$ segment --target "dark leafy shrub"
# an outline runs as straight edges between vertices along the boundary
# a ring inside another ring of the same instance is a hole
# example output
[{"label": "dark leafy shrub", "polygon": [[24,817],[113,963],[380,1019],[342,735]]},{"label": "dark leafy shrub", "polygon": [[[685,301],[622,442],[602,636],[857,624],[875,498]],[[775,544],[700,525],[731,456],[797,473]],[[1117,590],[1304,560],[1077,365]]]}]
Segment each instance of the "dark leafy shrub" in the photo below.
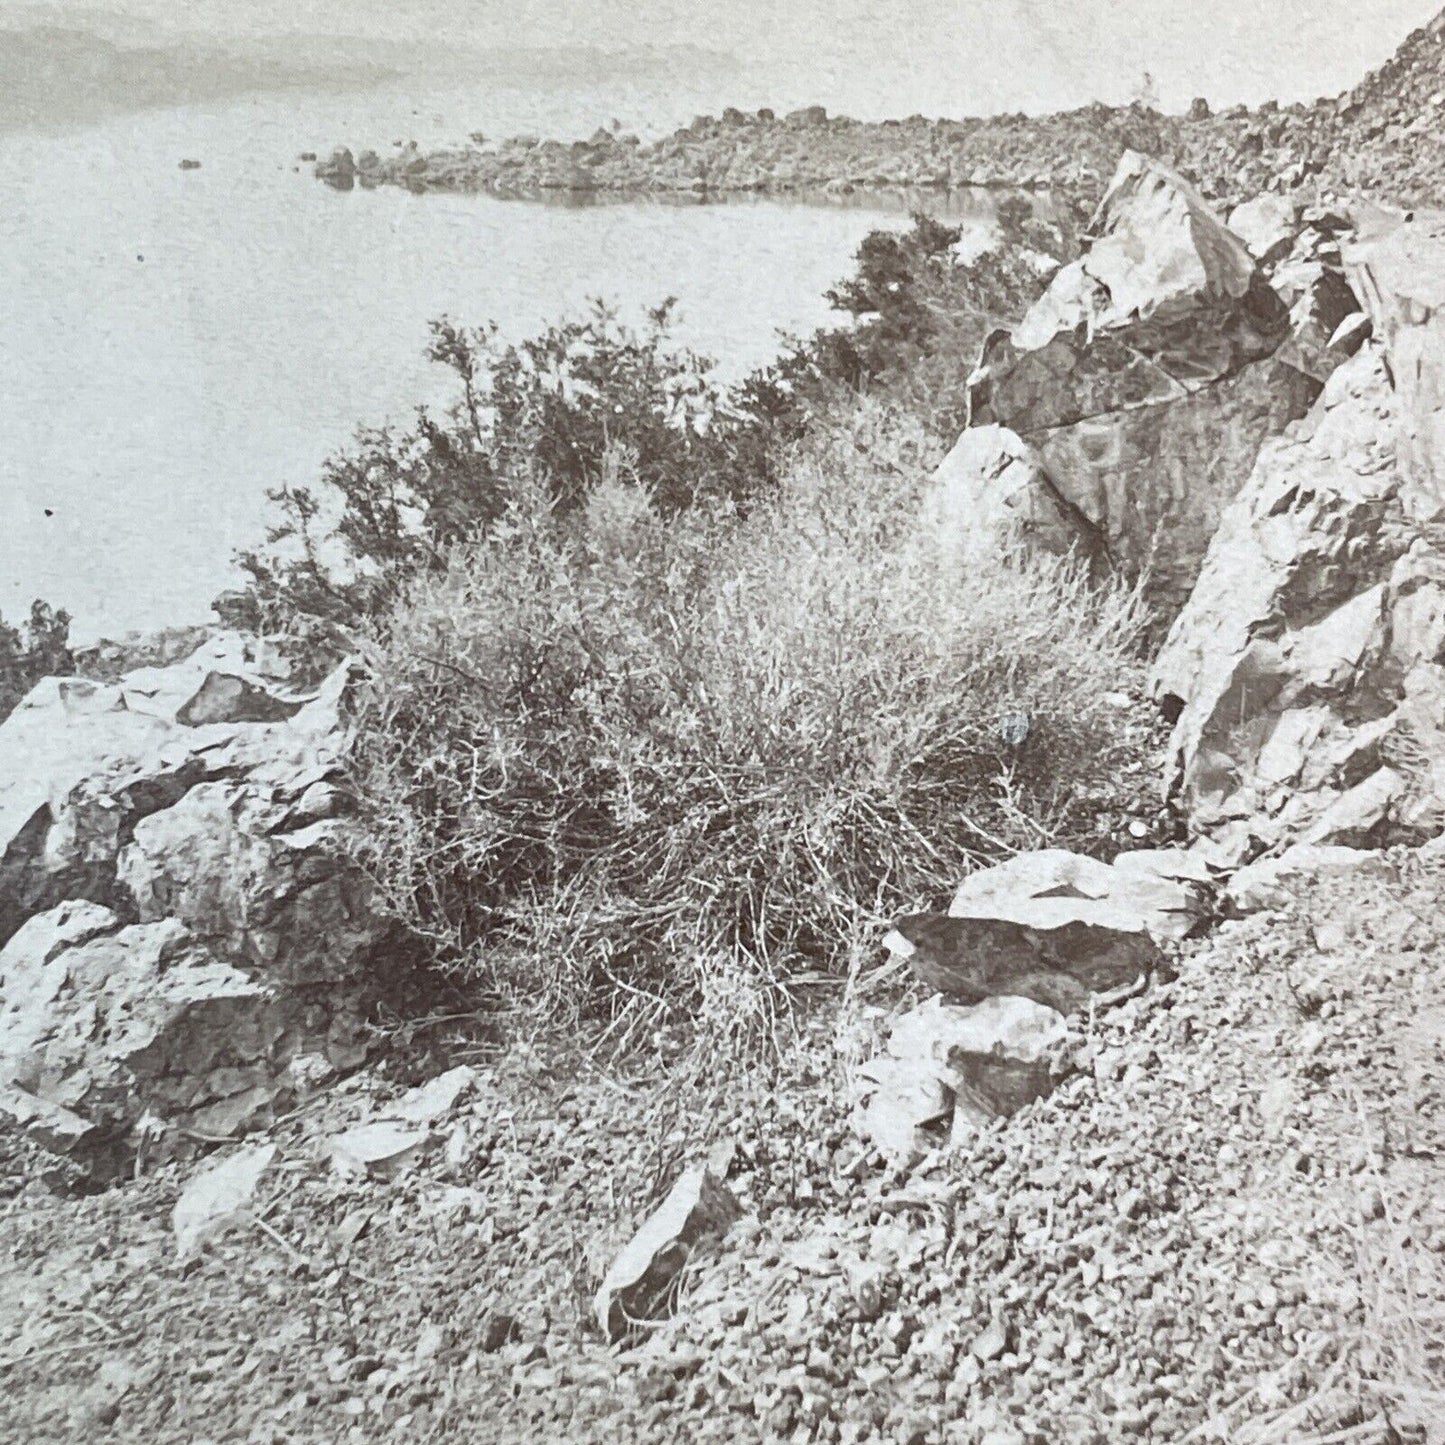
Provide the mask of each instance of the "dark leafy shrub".
[{"label": "dark leafy shrub", "polygon": [[794,346],[774,372],[801,399],[833,387],[880,397],[915,413],[933,433],[951,442],[966,420],[966,383],[989,331],[1016,323],[1043,288],[1048,272],[1071,247],[1069,226],[1036,222],[1030,202],[1011,196],[1000,202],[996,243],[970,261],[958,256],[962,231],[919,213],[908,232],[876,231],[866,237],[857,254],[855,274],[828,293],[830,304],[853,319],[849,326],[823,329]]},{"label": "dark leafy shrub", "polygon": [[726,497],[743,505],[771,486],[775,435],[792,436],[792,408],[781,392],[761,384],[732,397],[712,378],[712,361],[671,343],[671,302],[654,309],[641,332],[624,326],[599,303],[586,318],[556,325],[521,343],[504,342],[491,325],[467,330],[444,319],[433,324],[429,356],[454,374],[457,400],[440,416],[422,408],[410,429],[363,428],[352,447],[326,462],[318,487],[282,487],[269,494],[280,515],[263,548],[239,558],[250,579],[248,620],[257,625],[303,617],[349,627],[384,614],[412,578],[444,570],[452,548],[498,523],[518,493],[539,493],[563,515],[581,506],[604,474],[606,459],[614,450],[630,457],[628,475],[665,515],[675,513],[702,498]]},{"label": "dark leafy shrub", "polygon": [[66,675],[74,672],[74,661],[68,646],[70,617],[64,610],[58,611],[38,599],[32,605],[29,617],[22,630],[9,625],[0,617],[0,721],[5,718],[38,680],[49,675]]}]

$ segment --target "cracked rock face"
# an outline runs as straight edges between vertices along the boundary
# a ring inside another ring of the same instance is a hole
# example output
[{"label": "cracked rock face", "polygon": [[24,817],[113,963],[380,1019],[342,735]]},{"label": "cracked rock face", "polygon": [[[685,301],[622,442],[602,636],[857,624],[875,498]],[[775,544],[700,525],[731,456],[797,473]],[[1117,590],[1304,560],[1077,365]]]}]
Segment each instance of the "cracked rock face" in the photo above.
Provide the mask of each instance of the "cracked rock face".
[{"label": "cracked rock face", "polygon": [[1432,765],[1445,744],[1445,558],[1431,525],[1417,520],[1419,484],[1400,460],[1397,438],[1411,403],[1391,385],[1396,366],[1372,343],[1334,373],[1309,420],[1292,436],[1266,447],[1247,485],[1230,508],[1206,557],[1198,584],[1155,663],[1155,695],[1179,713],[1172,744],[1173,786],[1194,833],[1210,836],[1236,862],[1295,843],[1360,847],[1422,838],[1438,830],[1441,792]]},{"label": "cracked rock face", "polygon": [[[997,333],[988,340],[972,389],[971,425],[996,424],[1022,440],[1040,500],[1023,505],[1017,470],[1008,477],[1011,512],[1032,515],[1062,508],[1090,530],[1089,546],[1129,576],[1148,571],[1153,599],[1172,614],[1186,598],[1221,512],[1249,474],[1262,442],[1305,413],[1320,389],[1315,367],[1299,368],[1306,350],[1280,351],[1293,334],[1290,307],[1272,287],[1244,240],[1227,229],[1187,180],[1157,162],[1131,152],[1125,154],[1091,226],[1094,239],[1084,256],[1062,269],[1013,334]],[[970,482],[951,481],[972,492],[986,517],[1002,507],[1000,477],[971,457]],[[1332,313],[1325,297],[1300,313],[1319,331]]]},{"label": "cracked rock face", "polygon": [[182,1136],[223,1137],[270,1120],[278,1103],[289,1102],[275,1083],[295,1051],[304,1020],[291,1000],[217,959],[177,921],[125,926],[112,912],[91,904],[68,904],[31,919],[0,952],[0,1112],[102,1176],[124,1165],[128,1134],[149,1114]]},{"label": "cracked rock face", "polygon": [[110,685],[69,678],[42,681],[0,728],[0,1078],[7,1112],[39,1137],[105,1172],[118,1164],[138,1127],[164,1126],[175,1136],[226,1137],[267,1121],[296,1091],[289,1063],[300,1053],[316,1054],[338,1068],[358,1061],[357,1020],[366,1003],[366,970],[390,936],[348,851],[352,820],[339,772],[346,744],[345,702],[353,670],[343,665],[311,696],[286,690],[244,637],[222,634],[178,664],[134,670]]}]

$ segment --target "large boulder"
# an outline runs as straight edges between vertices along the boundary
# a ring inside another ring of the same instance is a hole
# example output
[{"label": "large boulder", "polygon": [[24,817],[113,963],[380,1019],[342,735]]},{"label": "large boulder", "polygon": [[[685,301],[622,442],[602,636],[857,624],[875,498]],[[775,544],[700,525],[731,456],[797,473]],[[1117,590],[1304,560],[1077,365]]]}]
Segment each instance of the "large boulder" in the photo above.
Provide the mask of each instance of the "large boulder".
[{"label": "large boulder", "polygon": [[1170,782],[1195,833],[1210,836],[1238,861],[1295,843],[1368,846],[1420,837],[1438,808],[1430,772],[1414,761],[1440,754],[1445,685],[1445,561],[1431,534],[1410,515],[1414,482],[1400,462],[1396,439],[1402,407],[1384,353],[1372,343],[1334,373],[1306,423],[1264,449],[1251,478],[1222,521],[1187,606],[1177,619],[1153,669],[1155,694],[1176,717]]},{"label": "large boulder", "polygon": [[1275,354],[1291,335],[1290,309],[1271,287],[1245,242],[1226,228],[1188,181],[1160,163],[1129,151],[1122,160],[1090,228],[1092,239],[1085,254],[1061,270],[1015,331],[990,336],[971,389],[970,425],[999,424],[1028,442],[1052,492],[1088,523],[1121,571],[1150,576],[1153,599],[1172,612],[1184,601],[1223,509],[1249,474],[1262,442],[1307,412],[1320,383]]},{"label": "large boulder", "polygon": [[73,903],[32,918],[0,952],[0,1114],[27,1128],[44,1142],[102,1177],[124,1166],[135,1130],[167,1133],[162,1150],[232,1134],[268,1121],[292,1099],[285,1071],[311,1024],[304,1005],[219,960],[175,920],[129,926],[98,904]]},{"label": "large boulder", "polygon": [[39,1137],[85,1154],[102,1137],[107,1160],[141,1118],[200,1135],[226,1135],[263,1120],[290,1095],[287,1065],[299,1048],[342,1068],[360,1059],[358,1023],[368,1002],[371,966],[393,936],[351,854],[355,826],[342,776],[355,667],[338,667],[313,694],[293,691],[279,666],[251,641],[230,635],[213,638],[182,661],[134,669],[110,684],[71,678],[42,680],[0,727],[0,1021],[0,1073],[11,1114]]}]

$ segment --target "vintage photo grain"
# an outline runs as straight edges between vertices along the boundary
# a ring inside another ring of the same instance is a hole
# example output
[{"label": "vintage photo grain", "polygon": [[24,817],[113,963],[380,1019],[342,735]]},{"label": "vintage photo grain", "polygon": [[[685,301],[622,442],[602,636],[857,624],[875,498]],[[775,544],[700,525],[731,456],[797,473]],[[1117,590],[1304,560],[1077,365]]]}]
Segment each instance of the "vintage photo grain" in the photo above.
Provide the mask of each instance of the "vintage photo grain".
[{"label": "vintage photo grain", "polygon": [[682,1445],[1445,1445],[1445,15],[1438,0],[791,0],[387,0],[0,0],[0,1441],[17,1445]]}]

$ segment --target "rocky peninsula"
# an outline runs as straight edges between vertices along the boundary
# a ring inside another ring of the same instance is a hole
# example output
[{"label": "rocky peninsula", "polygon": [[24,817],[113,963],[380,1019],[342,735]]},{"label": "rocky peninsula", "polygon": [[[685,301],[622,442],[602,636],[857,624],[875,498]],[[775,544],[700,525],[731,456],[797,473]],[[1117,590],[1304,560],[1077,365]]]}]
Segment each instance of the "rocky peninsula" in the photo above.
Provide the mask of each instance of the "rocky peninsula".
[{"label": "rocky peninsula", "polygon": [[841,194],[879,188],[937,189],[984,187],[1051,191],[1093,205],[1126,149],[1154,156],[1183,172],[1210,201],[1229,204],[1268,190],[1312,196],[1364,192],[1413,206],[1445,203],[1445,169],[1431,140],[1445,124],[1445,92],[1437,82],[1445,31],[1438,20],[1411,35],[1392,60],[1344,94],[1307,103],[1212,110],[1206,99],[1196,99],[1186,115],[1165,115],[1141,103],[1116,108],[1102,104],[1048,116],[1017,114],[961,119],[910,118],[866,123],[810,106],[779,117],[767,109],[702,117],[652,144],[604,128],[575,143],[525,136],[468,143],[427,152],[410,143],[387,155],[341,148],[317,164],[316,175],[336,186],[396,184],[417,191],[483,192],[520,198],[568,195],[618,199],[646,196],[712,198],[747,195]]}]

